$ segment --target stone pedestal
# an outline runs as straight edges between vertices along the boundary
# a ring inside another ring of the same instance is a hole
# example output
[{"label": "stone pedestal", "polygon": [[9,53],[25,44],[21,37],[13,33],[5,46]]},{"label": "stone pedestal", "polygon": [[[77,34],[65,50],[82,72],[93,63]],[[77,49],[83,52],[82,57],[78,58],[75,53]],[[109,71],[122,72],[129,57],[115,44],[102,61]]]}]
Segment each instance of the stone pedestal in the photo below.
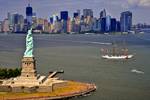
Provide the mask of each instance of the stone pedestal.
[{"label": "stone pedestal", "polygon": [[22,66],[21,77],[30,77],[28,78],[36,77],[37,76],[36,69],[36,62],[34,58],[35,57],[24,57],[22,60]]},{"label": "stone pedestal", "polygon": [[14,85],[31,86],[35,86],[40,84],[40,83],[37,76],[36,69],[36,62],[34,58],[35,57],[24,57],[22,60],[22,67],[21,76],[16,78],[15,82],[14,80]]}]

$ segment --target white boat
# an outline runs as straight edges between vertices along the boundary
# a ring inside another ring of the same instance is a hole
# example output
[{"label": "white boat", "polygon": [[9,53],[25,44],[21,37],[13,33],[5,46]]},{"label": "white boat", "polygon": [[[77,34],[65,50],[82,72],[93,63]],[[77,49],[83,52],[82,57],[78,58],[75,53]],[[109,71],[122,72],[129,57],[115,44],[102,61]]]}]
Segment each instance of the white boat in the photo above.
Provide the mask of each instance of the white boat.
[{"label": "white boat", "polygon": [[[129,59],[133,57],[135,55],[129,54],[128,53],[128,49],[126,48],[121,49],[120,53],[116,48],[117,47],[113,47],[112,51],[111,52],[113,53],[109,53],[107,49],[101,49],[101,52],[103,52],[103,55],[101,57],[105,59],[113,59],[117,60],[122,59]],[[121,52],[122,52],[122,53],[121,54]]]},{"label": "white boat", "polygon": [[102,55],[102,58],[107,59],[129,59],[133,57],[133,55],[118,55],[120,56],[114,55]]}]

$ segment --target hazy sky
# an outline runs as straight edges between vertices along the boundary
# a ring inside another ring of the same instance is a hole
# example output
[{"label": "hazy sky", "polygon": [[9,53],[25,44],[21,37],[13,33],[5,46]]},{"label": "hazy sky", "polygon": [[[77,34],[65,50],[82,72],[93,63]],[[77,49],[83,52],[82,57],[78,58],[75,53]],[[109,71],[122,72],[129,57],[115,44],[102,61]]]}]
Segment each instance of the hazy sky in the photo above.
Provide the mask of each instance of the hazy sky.
[{"label": "hazy sky", "polygon": [[[39,17],[47,18],[53,14],[60,14],[58,13],[62,10],[67,10],[69,11],[69,15],[73,15],[71,14],[78,9],[80,9],[82,13],[82,9],[86,8],[90,8],[93,9],[94,13],[94,15],[98,17],[101,10],[105,8],[108,14],[119,19],[120,15],[120,12],[124,11],[129,10],[133,12],[133,22],[135,23],[139,23],[137,22],[145,23],[143,22],[150,24],[150,0],[30,0],[34,11],[37,15]],[[25,7],[27,6],[28,2],[28,0],[0,0],[0,20],[2,20],[7,17],[7,12],[11,12],[15,13],[16,12],[25,15]]]}]

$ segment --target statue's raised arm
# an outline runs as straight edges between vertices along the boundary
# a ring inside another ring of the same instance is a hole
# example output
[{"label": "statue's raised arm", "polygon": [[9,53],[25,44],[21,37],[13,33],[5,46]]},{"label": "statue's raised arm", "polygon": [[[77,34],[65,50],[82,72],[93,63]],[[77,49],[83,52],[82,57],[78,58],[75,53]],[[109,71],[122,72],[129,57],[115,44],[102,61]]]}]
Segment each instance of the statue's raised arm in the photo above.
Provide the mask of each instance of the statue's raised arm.
[{"label": "statue's raised arm", "polygon": [[29,29],[26,37],[26,49],[24,53],[24,57],[33,57],[33,38],[32,33],[32,29],[33,28]]}]

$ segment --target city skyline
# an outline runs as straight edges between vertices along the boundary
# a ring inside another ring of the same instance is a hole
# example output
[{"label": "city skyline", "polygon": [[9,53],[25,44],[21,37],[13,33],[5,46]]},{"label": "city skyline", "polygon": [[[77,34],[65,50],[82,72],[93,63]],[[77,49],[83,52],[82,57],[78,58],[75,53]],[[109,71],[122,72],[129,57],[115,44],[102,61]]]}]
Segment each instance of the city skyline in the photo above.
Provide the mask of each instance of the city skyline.
[{"label": "city skyline", "polygon": [[[38,17],[47,18],[47,19],[54,14],[59,14],[59,12],[63,10],[67,10],[69,12],[69,16],[72,16],[74,11],[75,12],[78,9],[82,10],[81,11],[86,8],[92,9],[95,17],[99,17],[99,14],[101,10],[105,8],[108,14],[118,19],[120,18],[120,13],[124,11],[129,10],[133,12],[133,24],[141,23],[145,23],[149,24],[150,22],[149,8],[150,8],[150,1],[148,0],[115,0],[112,2],[109,1],[111,0],[91,0],[93,1],[87,0],[81,0],[83,1],[78,0],[74,1],[66,0],[58,0],[52,1],[46,0],[42,1],[38,0],[30,0],[32,6]],[[12,12],[14,13],[16,12],[25,16],[25,9],[24,9],[27,5],[29,3],[28,0],[15,0],[12,2],[9,1],[11,0],[0,0],[0,5],[1,13],[0,20],[2,20],[5,18],[6,18],[8,12]]]}]

